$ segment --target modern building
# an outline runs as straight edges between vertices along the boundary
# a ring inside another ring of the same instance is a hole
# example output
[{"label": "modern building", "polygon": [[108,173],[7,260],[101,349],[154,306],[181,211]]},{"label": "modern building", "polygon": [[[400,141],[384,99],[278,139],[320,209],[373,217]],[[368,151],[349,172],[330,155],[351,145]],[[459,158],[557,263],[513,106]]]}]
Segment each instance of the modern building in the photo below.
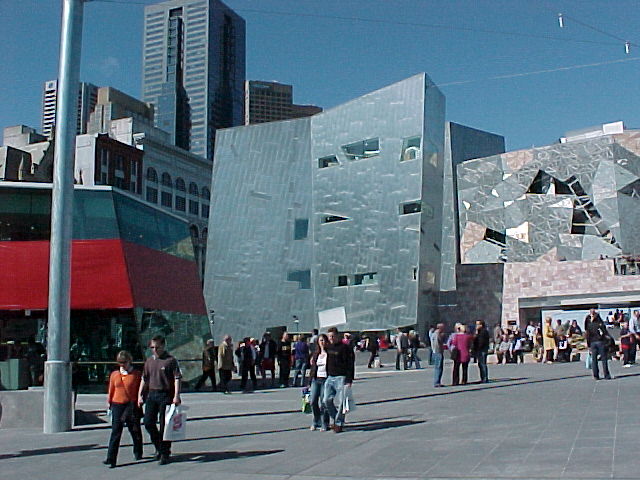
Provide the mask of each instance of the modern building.
[{"label": "modern building", "polygon": [[640,306],[640,130],[624,130],[622,121],[568,134],[556,144],[465,161],[457,166],[457,178],[461,264],[457,274],[458,313],[506,325],[523,325],[529,320],[539,321],[543,310],[584,310],[592,307],[609,308]]},{"label": "modern building", "polygon": [[245,47],[245,21],[220,0],[170,0],[145,7],[142,88],[144,101],[155,104],[155,126],[169,133],[173,144],[212,161],[216,131],[221,128],[230,127],[243,124],[244,114]]},{"label": "modern building", "polygon": [[53,173],[53,154],[54,146],[53,141],[35,132],[33,128],[23,125],[6,127],[3,132],[3,145],[0,149],[0,180],[13,181],[51,182]]},{"label": "modern building", "polygon": [[[424,73],[307,118],[226,129],[219,134],[213,175],[209,243],[205,281],[205,297],[208,308],[215,311],[216,331],[237,336],[258,335],[266,328],[280,326],[305,331],[334,324],[353,330],[385,329],[416,324],[421,331],[438,318],[443,277],[443,249],[455,256],[455,244],[443,243],[443,215],[449,215],[450,235],[454,236],[454,186],[442,186],[453,177],[446,161],[472,158],[476,142],[478,154],[503,152],[503,138],[457,125],[448,126],[447,137],[469,145],[449,147],[445,146],[444,97]],[[452,278],[455,266],[451,264],[448,278]],[[446,194],[449,208],[442,208]]]},{"label": "modern building", "polygon": [[293,86],[276,82],[269,82],[252,80],[245,82],[245,125],[262,123],[311,116],[322,111],[322,108],[312,105],[297,105],[293,103]]},{"label": "modern building", "polygon": [[[52,138],[55,132],[55,123],[57,108],[57,79],[45,82],[43,90],[43,104],[41,129],[43,134],[49,138]],[[89,83],[80,82],[78,94],[77,127],[76,134],[81,134],[86,133],[87,123],[96,103],[98,87]]]},{"label": "modern building", "polygon": [[[92,382],[103,387],[108,368],[90,362],[113,361],[116,350],[127,349],[138,359],[143,359],[143,347],[154,334],[165,334],[172,353],[179,359],[192,359],[210,333],[189,225],[187,221],[146,202],[136,196],[107,187],[76,186],[74,198],[71,280],[71,332],[72,352],[76,359],[85,362],[80,368],[81,383]],[[32,335],[46,342],[51,192],[51,184],[19,182],[0,182],[0,255],[2,266],[0,270],[0,343],[25,341]],[[200,373],[200,362],[183,362],[187,380]]]}]

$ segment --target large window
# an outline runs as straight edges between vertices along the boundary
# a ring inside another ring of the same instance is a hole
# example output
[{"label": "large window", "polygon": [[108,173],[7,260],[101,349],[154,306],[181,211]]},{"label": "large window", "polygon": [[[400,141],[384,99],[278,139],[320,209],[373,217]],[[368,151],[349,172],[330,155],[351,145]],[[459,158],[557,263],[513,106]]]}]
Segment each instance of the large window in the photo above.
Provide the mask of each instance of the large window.
[{"label": "large window", "polygon": [[198,215],[199,213],[199,203],[196,201],[189,199],[189,213],[192,215]]},{"label": "large window", "polygon": [[176,190],[183,192],[187,191],[186,190],[186,186],[185,182],[182,178],[178,177],[176,180],[175,185]]},{"label": "large window", "polygon": [[169,192],[162,192],[161,195],[161,205],[165,207],[172,208],[173,206],[173,195]]},{"label": "large window", "polygon": [[168,173],[164,172],[162,175],[162,180],[161,182],[163,186],[171,188],[173,186],[171,177]]},{"label": "large window", "polygon": [[158,190],[155,188],[148,186],[147,185],[146,192],[146,200],[151,203],[157,204],[158,200]]},{"label": "large window", "polygon": [[379,138],[373,138],[345,145],[341,147],[348,160],[358,160],[368,158],[374,156],[379,155],[380,151],[380,145]]},{"label": "large window", "polygon": [[198,195],[199,197],[199,190],[197,184],[193,182],[192,181],[189,185],[189,194],[197,197]]},{"label": "large window", "polygon": [[294,228],[294,240],[299,240],[306,239],[308,235],[309,220],[305,218],[301,219],[295,219]]},{"label": "large window", "polygon": [[157,173],[155,169],[151,167],[150,166],[147,170],[147,181],[155,183],[159,182],[158,181],[158,177]]}]

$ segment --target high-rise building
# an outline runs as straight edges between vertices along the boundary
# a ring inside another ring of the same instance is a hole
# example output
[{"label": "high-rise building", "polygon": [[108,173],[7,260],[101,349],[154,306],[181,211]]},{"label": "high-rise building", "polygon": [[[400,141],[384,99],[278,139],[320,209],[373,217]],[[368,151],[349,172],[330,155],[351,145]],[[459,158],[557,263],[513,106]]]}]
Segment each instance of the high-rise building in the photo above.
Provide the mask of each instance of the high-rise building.
[{"label": "high-rise building", "polygon": [[293,103],[293,86],[276,82],[269,82],[252,80],[245,82],[245,125],[262,123],[310,116],[322,112],[322,108],[312,105],[297,105]]},{"label": "high-rise building", "polygon": [[217,129],[243,124],[245,67],[245,21],[220,0],[170,0],[145,7],[142,92],[144,101],[155,104],[155,123],[157,127],[168,132],[174,144],[213,161],[215,133]]},{"label": "high-rise building", "polygon": [[[81,134],[86,133],[87,124],[90,115],[96,104],[98,91],[98,87],[90,83],[80,82],[78,96],[78,105],[77,126],[76,133]],[[53,136],[55,131],[55,122],[57,106],[57,80],[45,81],[43,92],[42,129],[42,133],[49,138]]]}]

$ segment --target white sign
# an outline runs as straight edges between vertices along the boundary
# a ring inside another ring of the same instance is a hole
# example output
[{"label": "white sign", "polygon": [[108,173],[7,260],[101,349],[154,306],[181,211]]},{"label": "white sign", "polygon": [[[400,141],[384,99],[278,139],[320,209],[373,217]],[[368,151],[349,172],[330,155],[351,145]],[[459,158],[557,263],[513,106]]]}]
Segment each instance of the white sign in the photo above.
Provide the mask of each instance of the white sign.
[{"label": "white sign", "polygon": [[345,308],[342,306],[340,307],[326,310],[318,312],[319,321],[319,325],[320,329],[323,329],[335,326],[346,324],[346,313]]}]

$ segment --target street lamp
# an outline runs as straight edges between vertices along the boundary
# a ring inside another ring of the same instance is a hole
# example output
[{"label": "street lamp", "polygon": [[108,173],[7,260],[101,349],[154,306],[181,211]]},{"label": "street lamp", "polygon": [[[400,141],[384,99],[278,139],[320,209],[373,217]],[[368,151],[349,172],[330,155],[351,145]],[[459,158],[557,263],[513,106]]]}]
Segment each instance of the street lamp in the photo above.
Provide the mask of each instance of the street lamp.
[{"label": "street lamp", "polygon": [[215,315],[215,311],[212,309],[210,309],[209,312],[209,320],[208,318],[209,323],[211,338],[214,339],[214,329],[215,319],[214,321]]}]

